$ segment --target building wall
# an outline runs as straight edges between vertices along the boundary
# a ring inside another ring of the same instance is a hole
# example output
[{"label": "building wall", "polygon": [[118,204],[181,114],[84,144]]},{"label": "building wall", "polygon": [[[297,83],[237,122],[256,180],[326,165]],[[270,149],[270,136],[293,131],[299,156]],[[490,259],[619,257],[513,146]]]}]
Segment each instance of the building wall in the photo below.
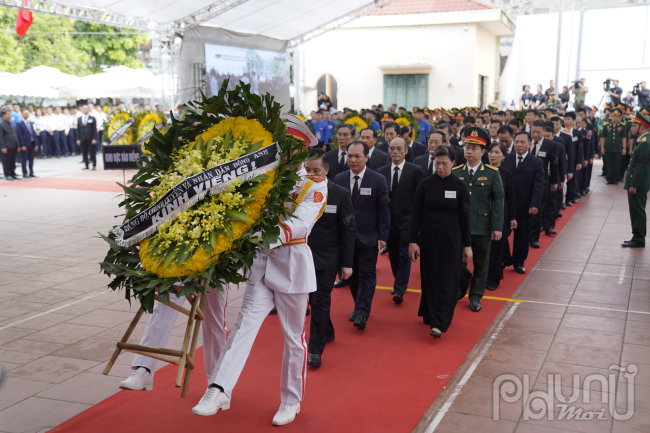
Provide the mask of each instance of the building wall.
[{"label": "building wall", "polygon": [[332,31],[305,43],[303,50],[303,86],[304,96],[301,100],[303,113],[307,113],[316,108],[317,94],[317,81],[322,74],[330,73],[338,84],[338,108],[348,107],[356,109],[367,107],[373,104],[383,103],[383,74],[429,74],[428,107],[454,107],[476,105],[478,100],[478,73],[488,76],[490,84],[489,101],[494,97],[494,84],[498,79],[498,39],[474,24],[451,24],[446,25],[428,25],[409,27],[345,28]]}]

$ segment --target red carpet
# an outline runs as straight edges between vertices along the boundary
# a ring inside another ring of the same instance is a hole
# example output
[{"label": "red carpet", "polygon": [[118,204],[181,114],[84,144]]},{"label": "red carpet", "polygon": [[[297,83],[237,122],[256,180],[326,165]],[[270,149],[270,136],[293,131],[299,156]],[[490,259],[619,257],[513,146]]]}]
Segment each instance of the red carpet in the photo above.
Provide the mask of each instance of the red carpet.
[{"label": "red carpet", "polygon": [[9,182],[1,183],[0,186],[13,187],[38,188],[74,190],[109,192],[114,192],[123,193],[122,189],[115,181],[101,180],[71,179],[59,178],[38,178]]},{"label": "red carpet", "polygon": [[[280,429],[284,432],[410,432],[504,306],[503,301],[485,299],[481,313],[470,312],[468,299],[460,301],[450,330],[438,341],[430,338],[428,328],[417,315],[420,293],[406,293],[404,304],[398,306],[393,303],[389,290],[377,290],[366,331],[358,331],[347,319],[354,306],[348,287],[333,290],[332,318],[336,331],[336,341],[327,345],[320,369],[309,368],[304,401],[296,421]],[[264,323],[234,393],[231,409],[207,418],[191,415],[191,409],[203,395],[206,385],[201,354],[197,355],[197,364],[187,398],[180,398],[180,389],[173,386],[176,373],[176,366],[167,366],[157,372],[154,392],[134,392],[122,391],[69,420],[54,430],[58,433],[78,433],[218,431],[251,432],[276,431],[270,421],[280,405],[280,371],[283,347],[278,318],[271,315]],[[509,298],[526,277],[509,269],[499,289],[486,295]],[[391,286],[393,281],[387,257],[380,255],[378,269],[378,286]],[[539,250],[531,249],[526,268],[531,270],[552,242],[552,238],[541,236]],[[561,231],[579,206],[566,209],[555,230]],[[419,264],[412,268],[411,289],[420,289]]]}]

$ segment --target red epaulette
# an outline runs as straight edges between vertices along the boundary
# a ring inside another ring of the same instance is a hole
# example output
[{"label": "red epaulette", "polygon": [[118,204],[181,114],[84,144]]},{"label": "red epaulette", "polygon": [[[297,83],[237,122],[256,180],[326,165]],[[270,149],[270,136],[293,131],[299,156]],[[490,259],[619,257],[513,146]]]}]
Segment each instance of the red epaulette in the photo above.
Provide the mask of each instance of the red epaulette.
[{"label": "red epaulette", "polygon": [[317,176],[309,175],[307,175],[308,178],[316,182],[321,182],[325,181],[325,179],[321,177]]}]

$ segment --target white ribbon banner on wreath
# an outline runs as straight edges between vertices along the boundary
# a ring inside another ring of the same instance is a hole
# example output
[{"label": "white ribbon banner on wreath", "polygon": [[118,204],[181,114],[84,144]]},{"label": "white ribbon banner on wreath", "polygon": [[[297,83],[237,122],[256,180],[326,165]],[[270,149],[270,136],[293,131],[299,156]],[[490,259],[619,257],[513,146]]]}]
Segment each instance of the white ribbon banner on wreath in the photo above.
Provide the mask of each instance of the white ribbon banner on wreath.
[{"label": "white ribbon banner on wreath", "polygon": [[129,247],[152,235],[160,225],[175,218],[178,213],[185,211],[204,198],[208,194],[213,195],[226,191],[235,180],[246,181],[275,169],[279,165],[281,153],[279,145],[275,143],[271,145],[236,159],[219,165],[187,178],[175,186],[151,206],[113,229],[117,244],[123,247]]}]

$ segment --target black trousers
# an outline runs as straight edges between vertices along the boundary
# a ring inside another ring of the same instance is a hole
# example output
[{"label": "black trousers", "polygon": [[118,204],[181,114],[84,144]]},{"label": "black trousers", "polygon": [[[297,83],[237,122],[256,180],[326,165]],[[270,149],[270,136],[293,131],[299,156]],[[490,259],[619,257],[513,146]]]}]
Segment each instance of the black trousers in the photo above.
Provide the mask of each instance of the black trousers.
[{"label": "black trousers", "polygon": [[408,254],[410,230],[401,230],[396,226],[391,226],[387,243],[388,249],[388,253],[392,272],[395,279],[394,288],[396,293],[403,297],[407,288],[410,277],[411,261]]},{"label": "black trousers", "polygon": [[529,215],[519,215],[516,217],[517,223],[517,228],[513,231],[514,235],[513,240],[512,263],[515,266],[524,266],[524,263],[528,256],[531,231],[532,215],[528,214]]},{"label": "black trousers", "polygon": [[574,170],[572,179],[567,181],[567,190],[565,200],[566,203],[572,202],[573,199],[576,198],[576,193],[579,192],[579,186],[577,182],[577,177],[581,175],[581,170]]},{"label": "black trousers", "polygon": [[12,149],[7,149],[7,153],[3,154],[3,167],[5,178],[9,176],[16,176],[15,170],[17,149],[16,148]]},{"label": "black trousers", "polygon": [[29,175],[33,175],[34,173],[33,167],[35,155],[35,146],[33,145],[27,147],[25,151],[21,151],[21,162],[23,174],[24,178]]},{"label": "black trousers", "polygon": [[507,219],[505,220],[501,239],[498,241],[491,240],[490,256],[487,280],[487,286],[494,287],[498,287],[503,277],[504,251],[507,246],[508,250],[508,254],[510,256],[508,238],[512,231],[510,228],[510,221]]},{"label": "black trousers", "polygon": [[354,315],[363,317],[368,320],[370,313],[373,298],[375,293],[376,281],[376,267],[378,256],[378,250],[376,246],[367,248],[363,248],[355,244],[353,268],[353,273],[351,277],[348,281],[353,299],[355,303]]},{"label": "black trousers", "polygon": [[96,165],[96,150],[95,145],[93,145],[91,140],[82,140],[81,143],[81,148],[83,156],[83,161],[87,169],[89,166],[89,162],[92,162],[93,167],[97,166]]},{"label": "black trousers", "polygon": [[316,270],[317,291],[309,294],[309,302],[311,306],[311,316],[309,345],[308,352],[315,354],[322,354],[324,350],[326,340],[334,336],[334,329],[330,318],[331,300],[331,295],[337,272],[336,268],[329,270]]},{"label": "black trousers", "polygon": [[553,228],[556,215],[556,201],[557,191],[551,191],[549,182],[547,181],[544,191],[541,208],[539,209],[538,214],[532,216],[531,229],[531,237],[530,242],[538,242],[539,240],[542,228],[546,229]]}]

